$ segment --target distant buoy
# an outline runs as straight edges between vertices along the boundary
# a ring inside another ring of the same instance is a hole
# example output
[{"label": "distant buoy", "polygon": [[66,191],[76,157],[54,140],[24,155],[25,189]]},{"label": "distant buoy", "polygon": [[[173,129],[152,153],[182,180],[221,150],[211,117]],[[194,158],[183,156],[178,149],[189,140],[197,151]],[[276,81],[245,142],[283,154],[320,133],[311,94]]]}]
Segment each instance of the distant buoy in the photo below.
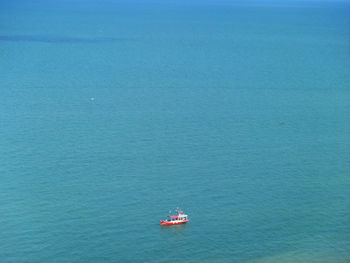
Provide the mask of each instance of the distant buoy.
[{"label": "distant buoy", "polygon": [[280,125],[283,125],[285,123],[282,121],[281,120]]},{"label": "distant buoy", "polygon": [[96,99],[92,97],[92,98],[89,99],[92,101],[94,101]]}]

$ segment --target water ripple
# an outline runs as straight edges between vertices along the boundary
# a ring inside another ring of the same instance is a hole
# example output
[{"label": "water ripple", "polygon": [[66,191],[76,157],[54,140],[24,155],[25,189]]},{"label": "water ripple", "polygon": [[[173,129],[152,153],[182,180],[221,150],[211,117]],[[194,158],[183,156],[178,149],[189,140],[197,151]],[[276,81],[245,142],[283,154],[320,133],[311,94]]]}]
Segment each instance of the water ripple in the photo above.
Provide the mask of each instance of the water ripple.
[{"label": "water ripple", "polygon": [[131,40],[131,38],[115,37],[74,37],[70,36],[38,35],[0,35],[0,41],[7,42],[30,42],[53,43],[63,43],[61,44],[68,43],[107,43],[125,41]]}]

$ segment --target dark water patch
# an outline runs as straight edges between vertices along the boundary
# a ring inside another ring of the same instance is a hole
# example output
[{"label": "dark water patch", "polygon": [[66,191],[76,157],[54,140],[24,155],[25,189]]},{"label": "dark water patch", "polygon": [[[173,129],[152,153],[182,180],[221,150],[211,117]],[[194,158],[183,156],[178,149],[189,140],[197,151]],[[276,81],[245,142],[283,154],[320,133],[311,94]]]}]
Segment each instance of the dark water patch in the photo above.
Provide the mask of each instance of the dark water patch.
[{"label": "dark water patch", "polygon": [[108,43],[133,40],[131,38],[113,37],[79,37],[61,36],[39,35],[0,35],[0,41],[9,42],[30,42],[53,43]]}]

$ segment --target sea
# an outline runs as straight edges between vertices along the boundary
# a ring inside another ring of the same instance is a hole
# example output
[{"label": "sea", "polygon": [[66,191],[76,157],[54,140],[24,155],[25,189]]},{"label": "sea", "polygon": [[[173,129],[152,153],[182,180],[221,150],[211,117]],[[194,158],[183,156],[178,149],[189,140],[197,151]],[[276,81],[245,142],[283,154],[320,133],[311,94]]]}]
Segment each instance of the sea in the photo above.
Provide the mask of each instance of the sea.
[{"label": "sea", "polygon": [[[334,263],[350,262],[350,2],[337,0],[4,0],[0,1],[0,263],[76,262],[159,263],[173,262],[196,263],[228,262],[251,263]],[[178,208],[190,216],[190,223],[162,228],[159,221]]]}]

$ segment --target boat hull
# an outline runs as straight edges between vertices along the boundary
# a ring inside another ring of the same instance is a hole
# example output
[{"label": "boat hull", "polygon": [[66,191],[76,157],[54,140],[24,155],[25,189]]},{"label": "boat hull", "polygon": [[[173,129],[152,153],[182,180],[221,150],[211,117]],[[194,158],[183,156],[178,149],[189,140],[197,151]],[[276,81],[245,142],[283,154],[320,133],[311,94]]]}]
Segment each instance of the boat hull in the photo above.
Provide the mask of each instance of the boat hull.
[{"label": "boat hull", "polygon": [[176,225],[183,224],[189,222],[189,220],[177,221],[164,221],[160,220],[161,225],[163,226],[167,226]]}]

